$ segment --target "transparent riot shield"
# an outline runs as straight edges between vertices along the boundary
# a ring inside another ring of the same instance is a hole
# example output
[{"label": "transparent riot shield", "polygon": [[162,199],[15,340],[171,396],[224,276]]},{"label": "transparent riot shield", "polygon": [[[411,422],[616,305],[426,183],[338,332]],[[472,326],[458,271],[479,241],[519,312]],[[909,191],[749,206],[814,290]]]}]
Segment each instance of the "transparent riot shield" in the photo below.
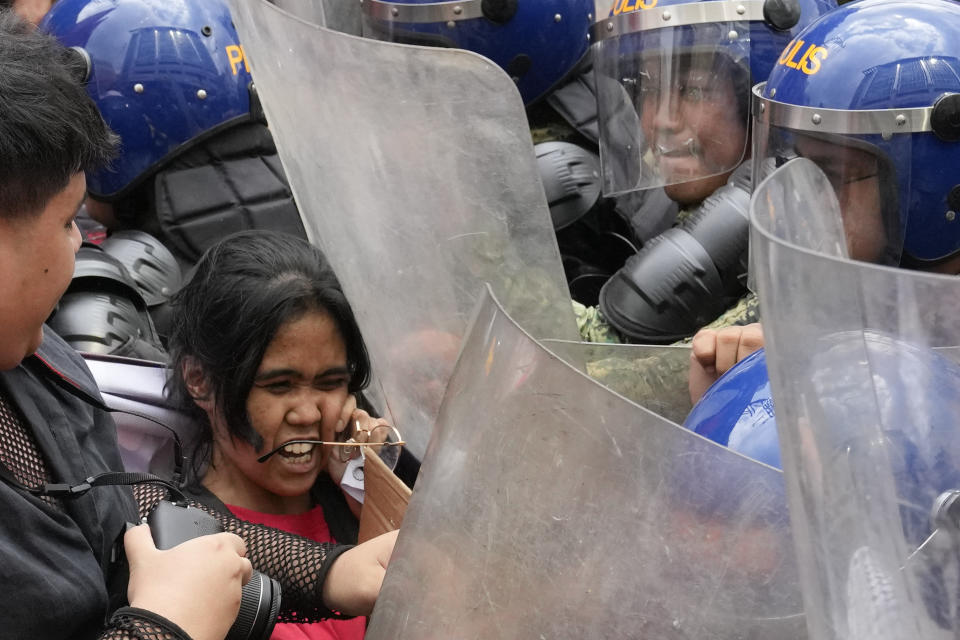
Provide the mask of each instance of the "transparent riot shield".
[{"label": "transparent riot shield", "polygon": [[609,15],[600,19],[591,30],[597,97],[603,194],[610,195],[689,182],[732,172],[744,159],[750,132],[746,96],[750,81],[750,20],[763,20],[762,11],[748,17],[745,5],[732,2],[715,2],[709,14],[701,2],[673,3],[661,12],[654,3],[622,1],[612,3]]},{"label": "transparent riot shield", "polygon": [[322,0],[326,22],[326,27],[341,32],[359,36],[362,30],[362,19],[360,2],[345,2],[342,0]]},{"label": "transparent riot shield", "polygon": [[844,236],[854,231],[846,204],[842,212],[823,173],[807,159],[789,161],[758,186],[752,201],[752,267],[762,307],[769,372],[810,635],[817,640],[958,637],[960,594],[960,542],[955,499],[960,488],[960,368],[952,358],[960,341],[960,278],[881,266],[847,259]]},{"label": "transparent riot shield", "polygon": [[662,346],[590,343],[553,340],[544,340],[543,344],[550,351],[568,362],[583,364],[588,375],[613,391],[671,421],[682,424],[692,408],[688,384],[691,348],[687,346]]},{"label": "transparent riot shield", "polygon": [[361,29],[361,19],[360,2],[337,0],[269,0],[283,10],[307,22],[337,31],[354,35],[360,35]]},{"label": "transparent riot shield", "polygon": [[523,108],[510,78],[488,59],[460,50],[406,46],[349,36],[305,23],[263,0],[232,1],[233,16],[247,52],[270,125],[311,241],[324,249],[344,287],[365,336],[393,423],[401,430],[415,456],[422,456],[474,303],[488,282],[513,316],[537,338],[576,339],[578,335]]},{"label": "transparent riot shield", "polygon": [[712,638],[804,638],[804,626],[780,473],[723,448],[622,398],[565,363],[526,333],[489,295],[479,305],[453,375],[367,632],[370,639],[443,638]]},{"label": "transparent riot shield", "polygon": [[270,2],[285,11],[305,21],[316,25],[327,26],[326,10],[324,4],[321,0],[270,0]]}]

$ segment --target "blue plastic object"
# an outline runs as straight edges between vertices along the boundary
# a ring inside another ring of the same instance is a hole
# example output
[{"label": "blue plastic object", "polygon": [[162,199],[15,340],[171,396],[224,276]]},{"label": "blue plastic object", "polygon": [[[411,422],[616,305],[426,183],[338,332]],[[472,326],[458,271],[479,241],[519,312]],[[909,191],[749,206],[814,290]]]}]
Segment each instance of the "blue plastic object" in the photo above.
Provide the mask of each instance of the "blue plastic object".
[{"label": "blue plastic object", "polygon": [[[865,0],[840,7],[797,35],[803,44],[793,57],[786,54],[781,64],[775,65],[764,90],[764,96],[791,105],[851,111],[932,107],[945,95],[960,93],[960,3],[947,0]],[[960,202],[960,178],[954,169],[960,165],[960,142],[944,140],[934,132],[909,134],[848,136],[877,150],[893,170],[890,182],[895,180],[904,252],[918,260],[937,260],[960,250],[960,222],[955,210]],[[807,64],[807,72],[796,66],[803,53],[813,45],[824,48],[817,65]],[[906,25],[917,25],[907,37]],[[957,121],[956,109],[946,115]]]},{"label": "blue plastic object", "polygon": [[[764,21],[751,21],[749,39],[739,38],[720,47],[734,63],[739,64],[749,59],[751,82],[756,83],[766,80],[782,51],[798,32],[821,16],[837,7],[836,0],[794,0],[799,11],[799,21],[789,30],[779,30]],[[645,2],[624,2],[617,0],[611,13],[621,4],[634,8],[620,12],[619,15],[643,11],[661,12],[671,6],[715,2],[715,0],[656,0]],[[702,30],[710,23],[697,25],[671,28],[669,35],[670,47],[675,50],[683,50],[682,39],[693,39],[694,30],[701,31],[696,37],[703,42]],[[622,52],[643,43],[645,49],[655,49],[648,31],[641,41],[639,33],[621,36]],[[712,23],[718,31],[717,42],[725,41],[726,32],[718,30],[731,23]]]},{"label": "blue plastic object", "polygon": [[[942,446],[955,441],[956,419],[960,412],[960,365],[933,350],[923,349],[879,333],[866,333],[837,338],[831,347],[819,351],[811,367],[810,390],[793,390],[819,399],[819,404],[807,409],[812,428],[816,428],[820,414],[824,424],[841,424],[854,421],[854,416],[876,415],[895,477],[912,478],[915,485],[929,487],[931,494],[923,497],[912,497],[906,502],[928,509],[940,491],[960,484],[960,445]],[[686,428],[753,459],[780,468],[780,455],[775,414],[764,348],[735,364],[707,390],[683,423]],[[837,455],[846,455],[858,447],[878,447],[877,435],[868,434],[863,441],[845,440],[839,435],[836,444]],[[851,376],[851,361],[857,362],[861,375]]]},{"label": "blue plastic object", "polygon": [[90,57],[91,73],[86,88],[111,128],[121,136],[121,157],[110,167],[87,176],[88,191],[104,200],[117,199],[192,142],[251,116],[250,72],[225,0],[59,0],[39,27],[57,37],[64,45],[82,47]]},{"label": "blue plastic object", "polygon": [[766,365],[765,352],[762,348],[739,362],[709,388],[687,417],[683,425],[699,434],[749,457],[779,469],[781,462],[771,390]]},{"label": "blue plastic object", "polygon": [[[587,51],[589,26],[594,9],[594,0],[515,0],[515,12],[503,23],[484,17],[453,22],[444,20],[433,22],[391,22],[368,18],[367,26],[375,31],[369,35],[403,43],[451,47],[469,50],[489,58],[514,78],[524,103],[530,105],[544,95],[570,72]],[[452,3],[426,0],[404,0],[400,5],[448,5]],[[511,2],[491,3],[509,6]]]}]

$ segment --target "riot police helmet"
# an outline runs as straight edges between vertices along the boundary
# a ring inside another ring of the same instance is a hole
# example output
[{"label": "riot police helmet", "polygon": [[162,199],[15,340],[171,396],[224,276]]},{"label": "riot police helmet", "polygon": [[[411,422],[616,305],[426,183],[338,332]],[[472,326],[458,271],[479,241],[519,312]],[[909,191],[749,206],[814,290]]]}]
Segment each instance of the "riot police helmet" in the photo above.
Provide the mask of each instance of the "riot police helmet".
[{"label": "riot police helmet", "polygon": [[594,0],[466,0],[459,2],[424,0],[363,0],[364,34],[369,37],[407,44],[460,48],[480,54],[496,63],[514,79],[524,103],[530,105],[546,94],[575,68],[588,49],[587,35],[594,9]]}]

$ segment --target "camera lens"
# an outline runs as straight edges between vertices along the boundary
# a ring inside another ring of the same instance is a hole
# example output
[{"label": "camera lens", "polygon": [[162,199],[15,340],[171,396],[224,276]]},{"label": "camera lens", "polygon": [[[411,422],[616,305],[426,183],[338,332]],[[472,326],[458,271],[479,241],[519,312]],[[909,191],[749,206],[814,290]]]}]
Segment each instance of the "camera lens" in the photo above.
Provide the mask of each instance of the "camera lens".
[{"label": "camera lens", "polygon": [[[254,570],[251,578],[243,587],[239,612],[225,640],[268,640],[276,623],[281,601],[281,588],[278,582]],[[223,530],[219,523],[208,513],[200,509],[161,500],[146,518],[157,549],[168,549],[198,536],[218,533]]]},{"label": "camera lens", "polygon": [[243,588],[240,608],[237,617],[227,635],[225,640],[267,640],[271,635],[275,625],[280,607],[281,591],[279,584],[273,579],[258,572],[254,571],[250,579]]}]

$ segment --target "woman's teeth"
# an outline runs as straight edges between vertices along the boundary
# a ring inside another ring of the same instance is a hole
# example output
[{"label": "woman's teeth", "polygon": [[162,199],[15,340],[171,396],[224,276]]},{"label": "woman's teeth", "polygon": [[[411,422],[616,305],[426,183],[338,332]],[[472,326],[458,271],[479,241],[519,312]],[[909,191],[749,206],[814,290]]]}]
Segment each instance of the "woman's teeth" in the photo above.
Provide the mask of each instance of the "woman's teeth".
[{"label": "woman's teeth", "polygon": [[279,452],[282,457],[293,462],[308,462],[311,458],[315,445],[311,444],[295,443],[284,446]]}]

